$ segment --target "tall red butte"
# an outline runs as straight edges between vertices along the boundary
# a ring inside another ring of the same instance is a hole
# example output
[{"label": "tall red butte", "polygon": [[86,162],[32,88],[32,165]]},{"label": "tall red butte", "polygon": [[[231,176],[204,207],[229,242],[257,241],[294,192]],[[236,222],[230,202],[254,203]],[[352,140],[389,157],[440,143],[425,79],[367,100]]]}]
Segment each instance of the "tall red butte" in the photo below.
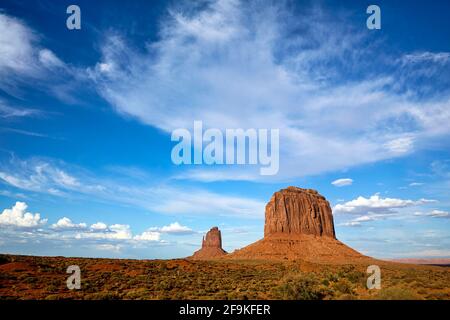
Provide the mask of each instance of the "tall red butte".
[{"label": "tall red butte", "polygon": [[334,263],[332,262],[342,263],[364,261],[370,258],[364,256],[336,239],[332,211],[328,201],[315,190],[298,188],[292,186],[274,193],[265,209],[265,217],[264,238],[256,242],[225,256],[225,258],[234,259],[288,260],[303,260],[313,262]]},{"label": "tall red butte", "polygon": [[199,260],[203,260],[220,258],[228,253],[222,249],[222,242],[221,233],[218,227],[212,227],[203,238],[202,243],[202,247],[191,256],[190,259]]}]

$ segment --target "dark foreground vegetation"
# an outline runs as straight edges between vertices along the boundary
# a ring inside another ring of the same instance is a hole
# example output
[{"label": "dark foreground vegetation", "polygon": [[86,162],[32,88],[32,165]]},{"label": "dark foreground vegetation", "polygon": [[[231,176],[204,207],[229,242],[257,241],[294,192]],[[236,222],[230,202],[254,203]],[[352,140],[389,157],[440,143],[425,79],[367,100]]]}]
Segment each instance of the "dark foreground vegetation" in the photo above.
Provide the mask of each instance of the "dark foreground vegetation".
[{"label": "dark foreground vegetation", "polygon": [[[366,286],[367,274],[365,265],[333,265],[313,264],[301,261],[281,262],[247,261],[193,261],[181,259],[171,260],[132,260],[43,257],[0,255],[0,299],[185,299],[402,299],[450,299],[450,268],[435,266],[423,266],[393,263],[381,263],[382,286],[381,290],[368,290]],[[81,290],[69,290],[66,285],[66,280],[70,275],[66,271],[69,265],[78,265],[81,270]]]}]

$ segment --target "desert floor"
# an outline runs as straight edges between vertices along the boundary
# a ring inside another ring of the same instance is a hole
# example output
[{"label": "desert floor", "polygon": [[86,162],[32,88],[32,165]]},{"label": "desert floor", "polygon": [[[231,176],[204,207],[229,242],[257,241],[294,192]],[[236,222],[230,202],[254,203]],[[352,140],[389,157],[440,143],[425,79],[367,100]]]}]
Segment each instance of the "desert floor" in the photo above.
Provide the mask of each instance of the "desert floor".
[{"label": "desert floor", "polygon": [[[0,255],[0,299],[172,299],[446,299],[450,299],[450,268],[442,266],[430,266],[403,264],[379,261],[381,272],[381,289],[367,290],[366,285],[368,275],[366,271],[367,265],[359,264],[315,264],[302,261],[273,262],[269,261],[231,261],[227,260],[207,261],[193,261],[184,259],[164,260],[138,260],[42,257],[7,255]],[[81,272],[81,290],[68,290],[66,283],[69,276],[66,272],[69,265],[79,265]]]}]

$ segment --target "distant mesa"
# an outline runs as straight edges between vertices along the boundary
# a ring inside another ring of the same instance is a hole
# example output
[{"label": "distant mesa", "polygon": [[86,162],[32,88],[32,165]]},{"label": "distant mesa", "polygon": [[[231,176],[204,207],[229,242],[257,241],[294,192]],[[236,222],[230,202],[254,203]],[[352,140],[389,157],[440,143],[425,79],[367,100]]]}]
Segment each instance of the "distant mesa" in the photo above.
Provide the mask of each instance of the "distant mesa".
[{"label": "distant mesa", "polygon": [[265,215],[264,238],[232,253],[227,254],[222,250],[220,232],[216,227],[210,230],[203,241],[202,248],[194,254],[192,258],[206,259],[219,257],[227,259],[290,260],[301,260],[322,263],[341,263],[361,261],[366,261],[371,258],[364,256],[336,239],[332,211],[329,203],[324,196],[320,195],[316,190],[306,189],[290,186],[273,194],[265,209]]},{"label": "distant mesa", "polygon": [[217,227],[213,227],[205,234],[207,235],[203,237],[201,249],[195,252],[190,258],[196,260],[202,260],[213,259],[220,258],[228,253],[222,248],[222,243],[221,232]]}]

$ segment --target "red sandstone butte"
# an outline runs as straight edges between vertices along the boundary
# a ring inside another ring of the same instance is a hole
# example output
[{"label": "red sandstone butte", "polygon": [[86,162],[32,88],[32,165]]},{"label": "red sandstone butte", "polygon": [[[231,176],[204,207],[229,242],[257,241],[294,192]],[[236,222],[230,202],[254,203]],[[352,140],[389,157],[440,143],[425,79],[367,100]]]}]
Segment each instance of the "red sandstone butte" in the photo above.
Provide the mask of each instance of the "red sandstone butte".
[{"label": "red sandstone butte", "polygon": [[328,201],[316,191],[311,189],[303,189],[292,186],[274,193],[272,197],[266,206],[265,213],[265,218],[264,237],[269,237],[274,235],[278,235],[288,237],[301,234],[330,237],[336,239],[335,234],[332,211]]},{"label": "red sandstone butte", "polygon": [[298,188],[292,186],[274,193],[267,205],[265,211],[265,217],[264,238],[224,257],[228,259],[240,259],[279,260],[302,260],[311,262],[342,263],[365,261],[372,258],[364,256],[336,239],[332,211],[328,201],[315,190]]},{"label": "red sandstone butte", "polygon": [[219,258],[227,254],[227,252],[222,249],[222,244],[221,231],[216,227],[212,227],[203,238],[202,245],[201,249],[195,252],[190,258],[197,260],[205,260]]}]

